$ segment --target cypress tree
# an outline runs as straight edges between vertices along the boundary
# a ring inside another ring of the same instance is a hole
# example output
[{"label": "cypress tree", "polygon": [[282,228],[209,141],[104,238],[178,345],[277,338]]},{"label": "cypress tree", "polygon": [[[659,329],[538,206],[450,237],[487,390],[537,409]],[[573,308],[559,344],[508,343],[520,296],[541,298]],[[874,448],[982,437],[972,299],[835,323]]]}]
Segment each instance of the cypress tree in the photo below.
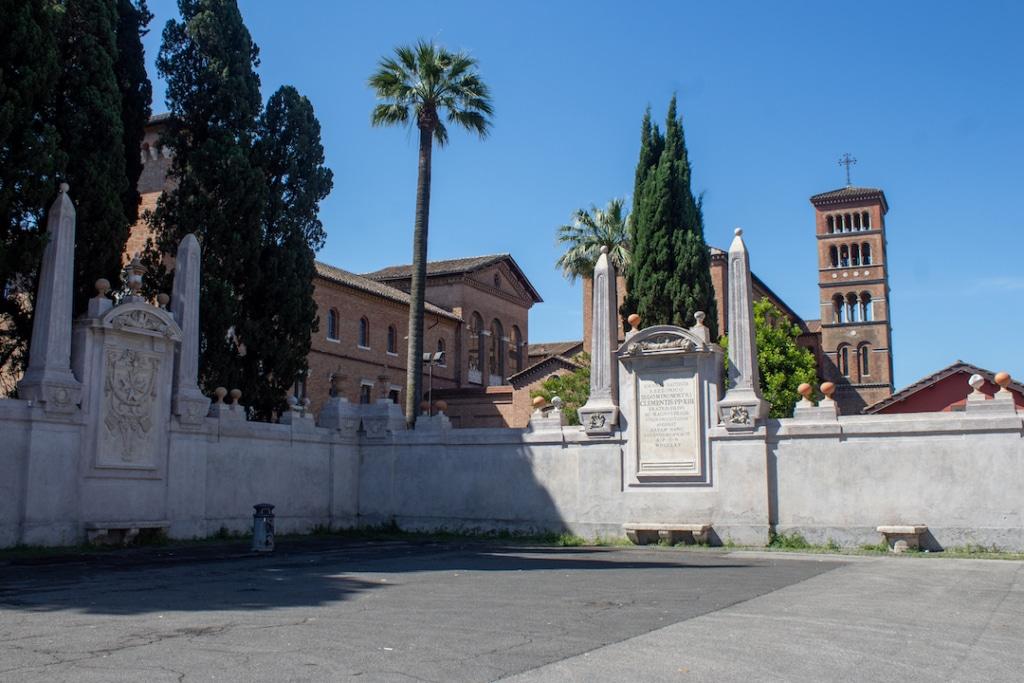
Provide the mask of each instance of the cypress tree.
[{"label": "cypress tree", "polygon": [[[21,370],[27,357],[27,345],[31,332],[31,302],[45,238],[45,227],[41,230],[44,212],[55,196],[62,157],[58,152],[57,133],[52,123],[54,96],[60,72],[56,35],[60,21],[55,5],[49,0],[0,0],[0,157],[0,344],[0,377],[13,377]],[[0,385],[0,393],[8,392],[14,387]]]},{"label": "cypress tree", "polygon": [[257,282],[260,247],[260,226],[264,205],[265,185],[262,172],[253,162],[253,144],[261,103],[259,78],[254,69],[259,63],[257,51],[234,0],[179,0],[180,20],[167,22],[156,67],[166,81],[170,117],[162,143],[175,150],[169,174],[177,186],[162,196],[150,221],[155,237],[145,259],[155,276],[150,286],[168,291],[170,281],[162,263],[162,254],[173,253],[182,235],[194,231],[202,245],[200,381],[209,392],[217,386],[242,387],[244,380],[244,339],[240,338],[242,308]]},{"label": "cypress tree", "polygon": [[127,186],[122,196],[124,212],[129,224],[137,222],[140,199],[137,187],[143,168],[139,150],[145,133],[145,127],[151,115],[152,86],[146,71],[142,37],[148,33],[148,25],[153,16],[149,11],[145,0],[139,0],[137,4],[131,0],[117,0],[117,10],[118,22],[116,31],[117,53],[115,72],[121,95],[121,116],[123,128],[122,140],[125,157],[125,167]]},{"label": "cypress tree", "polygon": [[115,71],[118,52],[116,34],[118,20],[115,0],[69,0],[65,3],[60,42],[62,66],[56,109],[56,122],[61,148],[68,157],[64,175],[70,185],[77,212],[73,309],[76,316],[85,309],[89,297],[95,295],[94,282],[101,276],[116,284],[121,271],[123,250],[131,224],[125,213],[123,198],[129,187],[125,167],[124,130],[122,122],[122,100]]},{"label": "cypress tree", "polygon": [[317,307],[313,296],[315,269],[314,253],[323,246],[326,235],[318,216],[319,203],[332,189],[333,173],[325,167],[319,124],[310,101],[291,86],[283,86],[271,97],[259,122],[254,161],[262,170],[267,183],[266,203],[262,214],[259,263],[251,293],[243,303],[244,321],[239,333],[246,346],[244,386],[240,386],[257,418],[267,420],[286,409],[284,397],[298,375],[306,372],[312,333],[317,329]]},{"label": "cypress tree", "polygon": [[639,313],[644,325],[667,324],[690,326],[695,322],[693,315],[699,309],[707,314],[706,323],[711,329],[712,338],[717,338],[717,312],[709,269],[709,257],[703,234],[703,218],[700,201],[693,196],[691,189],[691,172],[681,119],[676,112],[676,100],[673,96],[669,106],[664,137],[649,121],[649,114],[645,114],[634,195],[633,224],[633,257],[627,273],[627,294],[622,310],[623,314]]}]

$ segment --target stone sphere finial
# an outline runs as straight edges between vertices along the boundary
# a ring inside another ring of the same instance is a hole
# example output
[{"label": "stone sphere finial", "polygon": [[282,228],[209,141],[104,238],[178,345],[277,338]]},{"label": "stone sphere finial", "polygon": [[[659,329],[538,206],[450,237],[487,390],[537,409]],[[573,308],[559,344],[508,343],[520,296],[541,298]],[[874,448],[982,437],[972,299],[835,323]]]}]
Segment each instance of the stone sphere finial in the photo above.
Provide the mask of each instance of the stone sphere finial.
[{"label": "stone sphere finial", "polygon": [[65,194],[69,192],[70,188],[69,184],[65,182],[63,182],[59,184],[59,189],[60,193]]},{"label": "stone sphere finial", "polygon": [[557,395],[552,398],[551,402],[553,406],[556,410],[560,410],[563,404],[563,400]]},{"label": "stone sphere finial", "polygon": [[607,254],[609,253],[609,249],[607,245],[602,245],[600,248],[600,253],[603,254]]},{"label": "stone sphere finial", "polygon": [[446,412],[448,408],[447,402],[443,400],[439,400],[435,402],[435,408],[437,412],[442,413]]},{"label": "stone sphere finial", "polygon": [[968,381],[969,386],[977,393],[981,393],[981,389],[985,381],[983,376],[976,373],[971,375]]},{"label": "stone sphere finial", "polygon": [[287,402],[290,406],[294,407],[298,405],[299,401],[299,400],[296,396],[292,395],[288,397]]},{"label": "stone sphere finial", "polygon": [[1009,385],[1011,381],[1011,377],[1009,373],[1004,371],[1001,371],[995,374],[994,380],[997,385],[1000,386],[1002,391],[1007,391]]},{"label": "stone sphere finial", "polygon": [[543,396],[537,396],[532,399],[532,404],[535,409],[540,409],[545,405],[546,401]]},{"label": "stone sphere finial", "polygon": [[631,332],[638,332],[641,319],[639,315],[634,313],[627,316],[627,321],[630,325],[632,329]]},{"label": "stone sphere finial", "polygon": [[239,405],[240,400],[242,393],[240,389],[236,388],[230,391],[229,395],[234,405]]},{"label": "stone sphere finial", "polygon": [[166,309],[170,299],[170,297],[165,293],[162,292],[157,295],[157,300],[158,304],[161,309]]},{"label": "stone sphere finial", "polygon": [[224,398],[228,392],[225,387],[221,386],[222,387],[218,387],[214,390],[215,402],[218,403],[223,403]]},{"label": "stone sphere finial", "polygon": [[835,384],[831,382],[825,382],[821,384],[820,389],[821,393],[827,397],[825,398],[831,399],[833,394],[835,390]]},{"label": "stone sphere finial", "polygon": [[703,326],[706,315],[703,311],[697,311],[694,313],[694,317],[698,326]]},{"label": "stone sphere finial", "polygon": [[95,287],[98,297],[105,298],[111,287],[109,280],[105,278],[98,278],[95,283]]},{"label": "stone sphere finial", "polygon": [[743,235],[743,229],[737,226],[734,230],[734,235],[738,237]]},{"label": "stone sphere finial", "polygon": [[812,386],[808,383],[801,383],[798,387],[797,391],[805,400],[809,400],[812,390]]}]

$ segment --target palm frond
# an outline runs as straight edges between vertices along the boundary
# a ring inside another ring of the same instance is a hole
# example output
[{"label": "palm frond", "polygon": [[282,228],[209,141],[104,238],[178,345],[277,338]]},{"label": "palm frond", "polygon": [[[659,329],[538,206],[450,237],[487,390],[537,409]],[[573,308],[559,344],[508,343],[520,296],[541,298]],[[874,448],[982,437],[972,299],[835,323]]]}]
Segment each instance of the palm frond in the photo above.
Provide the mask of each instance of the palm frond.
[{"label": "palm frond", "polygon": [[408,122],[409,118],[409,108],[395,103],[389,103],[387,104],[380,104],[374,107],[371,117],[371,124],[376,127],[391,125],[404,124]]},{"label": "palm frond", "polygon": [[592,273],[603,245],[608,247],[610,263],[620,272],[629,264],[631,251],[629,239],[628,218],[623,216],[624,200],[612,199],[603,210],[593,206],[588,210],[578,208],[572,215],[572,223],[560,226],[556,232],[556,243],[569,246],[555,264],[571,282],[578,277],[589,277]]},{"label": "palm frond", "polygon": [[[484,138],[489,133],[493,112],[490,91],[477,72],[477,60],[463,52],[451,52],[427,40],[421,39],[414,44],[396,47],[394,55],[380,59],[377,70],[367,81],[381,103],[374,108],[371,119],[374,125],[384,125],[421,123],[419,114],[426,110],[434,110],[450,124],[455,124]],[[434,139],[442,146],[448,142],[448,129],[438,117],[433,132]],[[428,116],[423,119],[433,125],[434,117]]]}]

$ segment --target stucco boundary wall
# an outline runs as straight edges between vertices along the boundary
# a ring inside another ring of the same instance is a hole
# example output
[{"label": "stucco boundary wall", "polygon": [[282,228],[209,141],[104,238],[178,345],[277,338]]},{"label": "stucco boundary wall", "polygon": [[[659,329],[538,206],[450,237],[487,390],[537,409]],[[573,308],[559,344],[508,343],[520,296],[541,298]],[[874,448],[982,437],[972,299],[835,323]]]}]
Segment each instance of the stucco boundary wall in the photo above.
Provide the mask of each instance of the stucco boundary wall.
[{"label": "stucco boundary wall", "polygon": [[221,530],[242,533],[251,529],[254,503],[268,502],[276,505],[278,533],[308,532],[318,527],[344,528],[358,525],[358,435],[314,426],[310,417],[288,424],[249,422],[239,418],[208,417],[197,427],[184,427],[172,418],[169,425],[166,467],[160,471],[96,476],[81,446],[86,427],[82,412],[65,418],[48,418],[41,408],[26,400],[0,400],[0,548],[21,544],[49,546],[72,545],[85,541],[89,527],[108,523],[113,530],[159,525],[175,539],[205,538]]},{"label": "stucco boundary wall", "polygon": [[224,528],[235,533],[250,529],[253,504],[274,503],[279,533],[396,523],[403,529],[524,532],[567,531],[590,538],[622,536],[622,523],[633,522],[712,524],[714,543],[764,544],[772,527],[779,533],[800,533],[810,542],[851,546],[879,542],[878,525],[927,525],[924,547],[936,549],[974,544],[1024,551],[1024,420],[1020,414],[933,413],[843,417],[819,422],[795,419],[771,420],[750,434],[730,433],[720,427],[710,429],[709,481],[692,485],[630,485],[628,445],[621,432],[595,439],[574,426],[536,432],[513,429],[423,429],[387,432],[384,438],[314,426],[308,417],[285,425],[212,417],[190,430],[171,421],[166,477],[151,480],[80,477],[82,420],[50,419],[28,401],[0,400],[0,547],[18,544],[65,545],[84,541],[86,524],[102,521],[130,523],[164,520],[171,538],[202,538]]},{"label": "stucco boundary wall", "polygon": [[834,542],[844,546],[879,543],[878,525],[927,525],[928,531],[921,540],[923,548],[937,550],[971,544],[1024,552],[1024,416],[1011,410],[995,412],[947,412],[853,416],[816,422],[793,419],[771,420],[768,425],[769,481],[772,523],[779,533],[799,533],[812,543]]}]

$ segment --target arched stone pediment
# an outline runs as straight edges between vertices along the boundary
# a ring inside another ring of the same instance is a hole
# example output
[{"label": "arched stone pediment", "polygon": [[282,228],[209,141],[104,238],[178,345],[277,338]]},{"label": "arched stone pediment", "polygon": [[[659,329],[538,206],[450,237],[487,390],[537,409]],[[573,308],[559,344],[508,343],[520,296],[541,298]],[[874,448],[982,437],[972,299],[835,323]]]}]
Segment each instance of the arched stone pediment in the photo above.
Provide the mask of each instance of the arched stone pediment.
[{"label": "arched stone pediment", "polygon": [[623,358],[648,355],[674,353],[681,353],[711,350],[712,345],[707,343],[694,333],[680,327],[668,325],[658,325],[646,328],[627,338],[619,347],[617,351],[617,357]]},{"label": "arched stone pediment", "polygon": [[146,303],[138,302],[131,302],[114,307],[103,316],[100,322],[102,326],[112,329],[129,331],[154,336],[160,336],[176,341],[182,341],[182,331],[171,315],[166,311]]}]

